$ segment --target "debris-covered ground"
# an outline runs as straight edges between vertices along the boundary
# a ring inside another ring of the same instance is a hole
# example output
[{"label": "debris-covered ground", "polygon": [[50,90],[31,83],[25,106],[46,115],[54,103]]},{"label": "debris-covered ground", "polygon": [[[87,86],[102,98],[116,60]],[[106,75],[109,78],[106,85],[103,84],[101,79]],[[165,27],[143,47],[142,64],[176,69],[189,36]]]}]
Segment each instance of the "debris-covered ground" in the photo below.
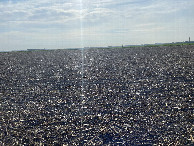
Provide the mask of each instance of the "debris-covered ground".
[{"label": "debris-covered ground", "polygon": [[143,47],[115,49],[67,50],[19,52],[0,53],[0,145],[53,145],[147,145],[191,145],[194,143],[193,126],[193,107],[194,73],[194,46],[174,46],[172,47]]}]

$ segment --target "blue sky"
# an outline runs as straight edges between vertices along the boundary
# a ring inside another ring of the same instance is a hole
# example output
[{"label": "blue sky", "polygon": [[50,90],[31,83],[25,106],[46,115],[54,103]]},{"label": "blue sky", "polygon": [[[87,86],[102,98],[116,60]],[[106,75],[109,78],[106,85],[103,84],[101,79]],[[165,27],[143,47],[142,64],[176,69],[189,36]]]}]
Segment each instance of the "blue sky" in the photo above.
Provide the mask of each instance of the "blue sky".
[{"label": "blue sky", "polygon": [[194,0],[40,0],[0,0],[0,51],[11,50],[19,50],[31,48],[50,48],[54,49],[71,48],[78,48],[86,46],[99,46],[139,44],[162,42],[166,42],[183,41],[188,40],[189,35],[193,41],[194,39]]}]

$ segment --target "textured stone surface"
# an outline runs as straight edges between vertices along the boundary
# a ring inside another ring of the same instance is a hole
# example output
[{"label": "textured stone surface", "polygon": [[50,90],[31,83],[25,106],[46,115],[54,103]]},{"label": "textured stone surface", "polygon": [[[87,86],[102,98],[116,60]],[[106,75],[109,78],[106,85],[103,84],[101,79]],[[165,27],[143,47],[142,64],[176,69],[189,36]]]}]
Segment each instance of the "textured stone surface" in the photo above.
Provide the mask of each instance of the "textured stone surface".
[{"label": "textured stone surface", "polygon": [[31,51],[33,52],[18,52],[0,53],[0,145],[28,145],[32,144],[39,145],[131,145],[192,145],[194,141],[193,138],[193,109],[194,57],[194,46],[176,46],[172,47],[144,47],[116,49],[88,49],[83,51],[83,56],[81,50]]}]

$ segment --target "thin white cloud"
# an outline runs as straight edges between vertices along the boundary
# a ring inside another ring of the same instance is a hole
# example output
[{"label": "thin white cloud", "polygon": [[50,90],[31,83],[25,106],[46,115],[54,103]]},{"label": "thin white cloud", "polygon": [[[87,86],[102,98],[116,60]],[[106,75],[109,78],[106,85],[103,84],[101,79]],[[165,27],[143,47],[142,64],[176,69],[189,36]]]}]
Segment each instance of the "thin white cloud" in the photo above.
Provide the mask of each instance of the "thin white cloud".
[{"label": "thin white cloud", "polygon": [[[22,42],[22,39],[26,39],[31,42],[28,48],[34,44],[46,47],[46,39],[51,43],[47,45],[57,48],[60,46],[69,47],[80,46],[81,42],[79,41],[83,40],[82,44],[91,46],[110,45],[111,42],[122,44],[122,42],[126,43],[130,39],[130,43],[142,43],[171,41],[182,41],[180,40],[172,40],[172,34],[182,36],[182,38],[188,35],[192,37],[192,32],[194,24],[194,0],[184,0],[186,1],[178,0],[131,0],[122,0],[118,1],[114,0],[56,0],[50,1],[46,0],[16,1],[12,2],[11,0],[7,2],[0,1],[0,48],[9,41],[9,48],[21,48],[20,42]],[[73,39],[77,41],[74,46]],[[56,42],[61,42],[58,47]],[[24,48],[29,44],[27,44],[22,46]],[[157,35],[158,33],[158,37],[150,37]],[[138,41],[135,39],[139,38]]]}]

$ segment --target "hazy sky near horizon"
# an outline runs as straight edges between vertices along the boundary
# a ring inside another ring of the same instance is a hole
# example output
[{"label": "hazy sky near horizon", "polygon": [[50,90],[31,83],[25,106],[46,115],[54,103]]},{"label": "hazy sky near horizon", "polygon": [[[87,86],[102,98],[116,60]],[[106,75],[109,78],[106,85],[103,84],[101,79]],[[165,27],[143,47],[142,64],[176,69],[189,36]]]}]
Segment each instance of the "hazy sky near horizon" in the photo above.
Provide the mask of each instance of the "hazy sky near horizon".
[{"label": "hazy sky near horizon", "polygon": [[19,50],[33,48],[45,48],[49,49],[76,48],[91,46],[99,46],[139,44],[162,42],[187,41],[189,36],[194,41],[194,0],[40,0],[0,0],[0,51],[13,50]]}]

